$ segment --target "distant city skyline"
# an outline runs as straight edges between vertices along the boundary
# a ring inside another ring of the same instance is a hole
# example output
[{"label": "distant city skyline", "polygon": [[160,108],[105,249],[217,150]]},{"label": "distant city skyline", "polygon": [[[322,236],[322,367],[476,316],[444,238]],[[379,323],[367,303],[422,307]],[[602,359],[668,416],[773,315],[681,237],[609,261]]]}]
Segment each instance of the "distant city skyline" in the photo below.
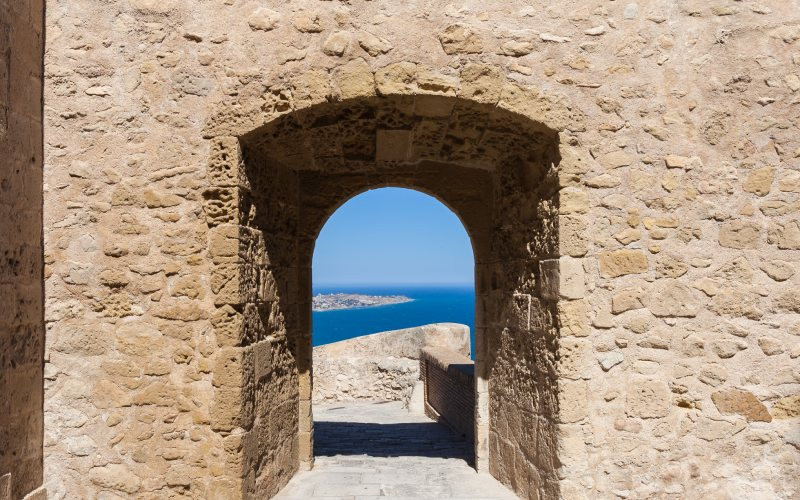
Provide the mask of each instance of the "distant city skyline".
[{"label": "distant city skyline", "polygon": [[365,192],[348,201],[334,213],[324,226],[317,240],[313,260],[313,281],[315,286],[403,284],[423,285],[446,284],[472,284],[474,279],[474,261],[470,240],[462,224],[456,215],[434,197],[412,190],[397,188],[383,188]]}]

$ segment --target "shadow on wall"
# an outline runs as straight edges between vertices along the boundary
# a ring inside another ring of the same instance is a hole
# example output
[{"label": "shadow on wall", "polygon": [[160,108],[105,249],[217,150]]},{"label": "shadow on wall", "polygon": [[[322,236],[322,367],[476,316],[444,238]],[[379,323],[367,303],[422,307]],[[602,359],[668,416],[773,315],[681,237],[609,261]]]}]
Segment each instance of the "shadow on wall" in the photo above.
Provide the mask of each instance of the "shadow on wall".
[{"label": "shadow on wall", "polygon": [[393,457],[406,456],[448,458],[461,458],[468,462],[472,461],[471,445],[442,425],[434,422],[424,423],[403,423],[387,424],[352,422],[315,421],[314,456],[363,455],[375,457]]}]

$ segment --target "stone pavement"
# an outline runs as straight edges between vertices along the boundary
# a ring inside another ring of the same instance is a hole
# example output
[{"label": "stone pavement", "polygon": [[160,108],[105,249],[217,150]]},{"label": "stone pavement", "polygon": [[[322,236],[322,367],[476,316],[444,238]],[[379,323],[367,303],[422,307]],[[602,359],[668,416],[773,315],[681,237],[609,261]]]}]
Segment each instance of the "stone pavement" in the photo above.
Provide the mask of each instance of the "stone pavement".
[{"label": "stone pavement", "polygon": [[312,471],[300,471],[277,496],[279,500],[334,499],[362,500],[391,498],[396,499],[517,499],[512,493],[488,474],[479,474],[468,464],[472,453],[468,444],[445,427],[422,415],[409,414],[399,402],[381,403],[339,403],[314,406],[315,428],[315,465]]}]

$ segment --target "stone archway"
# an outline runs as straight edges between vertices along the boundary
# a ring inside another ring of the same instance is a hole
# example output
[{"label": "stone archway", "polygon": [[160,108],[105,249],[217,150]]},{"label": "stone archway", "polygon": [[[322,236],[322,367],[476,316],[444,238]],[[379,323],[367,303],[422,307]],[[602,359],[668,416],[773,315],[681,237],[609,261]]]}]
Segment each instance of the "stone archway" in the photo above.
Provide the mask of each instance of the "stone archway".
[{"label": "stone archway", "polygon": [[213,264],[211,283],[217,309],[212,320],[220,350],[213,370],[214,398],[211,427],[224,436],[229,466],[223,486],[245,496],[275,494],[299,467],[311,466],[313,435],[311,412],[311,263],[314,241],[324,222],[344,201],[367,189],[389,185],[420,190],[439,198],[461,218],[473,243],[476,267],[476,464],[525,496],[530,490],[554,497],[558,491],[560,405],[581,397],[582,386],[560,383],[557,361],[560,329],[587,329],[582,300],[583,272],[580,262],[569,257],[585,254],[580,216],[586,201],[567,187],[583,165],[572,149],[561,144],[558,132],[572,115],[568,109],[532,90],[503,81],[495,68],[468,64],[459,82],[450,77],[423,73],[405,62],[373,73],[356,60],[333,75],[332,86],[310,75],[283,90],[260,96],[240,96],[209,123],[206,132],[213,144],[204,203],[209,229],[209,254]]}]

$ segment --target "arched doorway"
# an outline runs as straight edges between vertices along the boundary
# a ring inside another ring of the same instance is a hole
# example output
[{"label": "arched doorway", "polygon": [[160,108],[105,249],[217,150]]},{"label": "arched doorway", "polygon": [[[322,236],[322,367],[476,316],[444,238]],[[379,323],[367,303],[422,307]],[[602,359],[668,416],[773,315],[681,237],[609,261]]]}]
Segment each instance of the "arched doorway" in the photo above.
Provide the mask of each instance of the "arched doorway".
[{"label": "arched doorway", "polygon": [[[206,209],[211,229],[212,257],[219,265],[211,283],[217,296],[219,329],[236,332],[228,363],[240,375],[216,386],[215,407],[229,412],[211,411],[219,432],[241,431],[243,490],[269,495],[298,468],[313,465],[313,423],[311,417],[311,264],[315,239],[325,221],[344,201],[365,190],[383,186],[401,186],[432,194],[458,214],[473,241],[476,275],[475,360],[476,364],[475,465],[518,490],[557,488],[556,430],[559,398],[555,362],[559,324],[560,270],[565,266],[559,259],[559,148],[557,132],[539,123],[491,105],[442,95],[370,97],[323,103],[284,115],[240,137],[215,138],[209,176],[217,185],[206,191]],[[219,242],[221,253],[215,255],[214,242]]]}]

